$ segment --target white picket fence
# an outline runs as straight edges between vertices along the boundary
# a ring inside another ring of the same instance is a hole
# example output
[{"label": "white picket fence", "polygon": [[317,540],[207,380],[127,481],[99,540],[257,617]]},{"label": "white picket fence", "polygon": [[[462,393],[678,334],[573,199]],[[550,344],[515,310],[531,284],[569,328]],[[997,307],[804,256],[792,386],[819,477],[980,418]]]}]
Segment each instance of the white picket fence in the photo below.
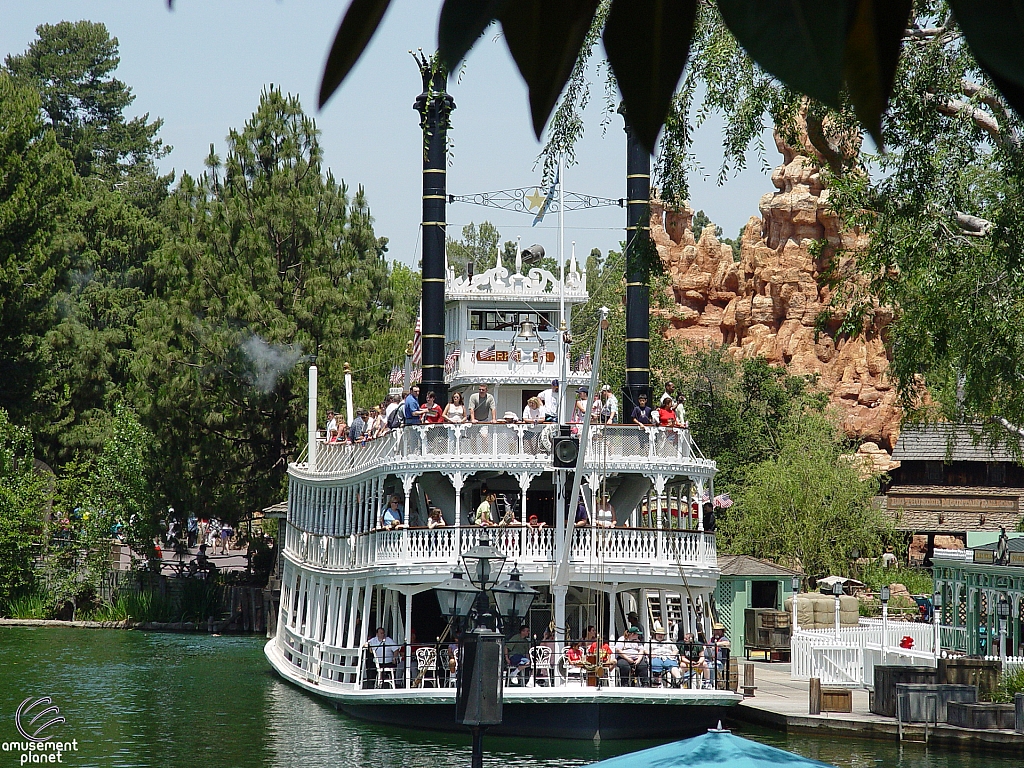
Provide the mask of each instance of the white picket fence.
[{"label": "white picket fence", "polygon": [[[879,664],[935,666],[934,627],[927,624],[904,622],[889,622],[885,629],[885,649],[883,653],[883,625],[882,620],[861,618],[858,626],[840,628],[838,635],[834,629],[796,630],[791,641],[791,678],[801,680],[819,678],[824,685],[840,685],[848,687],[870,687],[873,683],[873,668]],[[905,637],[911,638],[910,648],[899,647]]]},{"label": "white picket fence", "polygon": [[[1017,669],[1024,667],[1024,656],[1009,656],[1005,658],[1004,670],[1007,672],[1015,671]],[[985,655],[985,660],[1000,660],[999,656]]]}]

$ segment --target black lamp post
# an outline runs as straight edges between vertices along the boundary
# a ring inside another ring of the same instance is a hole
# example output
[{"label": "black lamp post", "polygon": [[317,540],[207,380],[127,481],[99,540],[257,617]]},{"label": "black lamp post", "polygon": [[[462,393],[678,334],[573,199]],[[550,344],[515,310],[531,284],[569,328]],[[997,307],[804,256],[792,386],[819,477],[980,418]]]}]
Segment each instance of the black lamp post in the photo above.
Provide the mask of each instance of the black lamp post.
[{"label": "black lamp post", "polygon": [[[466,551],[461,557],[471,581],[466,581],[457,569],[451,578],[435,588],[442,612],[454,625],[473,618],[476,627],[460,637],[457,682],[456,721],[471,728],[473,736],[471,768],[483,768],[482,734],[485,727],[502,723],[504,635],[495,629],[504,629],[505,623],[518,624],[527,614],[538,591],[521,582],[518,570],[514,568],[507,581],[497,582],[507,557],[483,538],[478,545]],[[490,611],[493,597],[495,612]]]}]

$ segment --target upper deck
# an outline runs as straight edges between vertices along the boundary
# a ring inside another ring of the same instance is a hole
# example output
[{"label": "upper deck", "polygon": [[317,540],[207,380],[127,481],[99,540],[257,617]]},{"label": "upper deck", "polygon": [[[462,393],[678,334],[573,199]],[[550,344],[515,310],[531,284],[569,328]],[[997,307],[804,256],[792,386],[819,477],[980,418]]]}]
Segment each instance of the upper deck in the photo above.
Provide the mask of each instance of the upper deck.
[{"label": "upper deck", "polygon": [[[307,481],[333,481],[359,478],[365,475],[416,473],[439,470],[472,472],[490,470],[512,473],[518,470],[546,471],[551,469],[551,437],[556,432],[557,424],[482,423],[409,426],[386,433],[380,438],[357,444],[317,443],[314,462],[305,454],[289,466],[289,475]],[[655,474],[710,479],[717,470],[715,461],[704,457],[687,429],[617,425],[593,425],[586,441],[585,472]]]}]

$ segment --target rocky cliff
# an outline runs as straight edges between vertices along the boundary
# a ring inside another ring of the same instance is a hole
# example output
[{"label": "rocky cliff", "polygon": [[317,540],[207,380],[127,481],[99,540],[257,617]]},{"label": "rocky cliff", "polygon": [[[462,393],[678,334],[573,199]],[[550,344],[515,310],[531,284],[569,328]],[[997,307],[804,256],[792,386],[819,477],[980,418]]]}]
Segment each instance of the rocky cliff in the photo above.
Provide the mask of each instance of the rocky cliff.
[{"label": "rocky cliff", "polygon": [[775,137],[783,160],[770,177],[777,191],[762,196],[759,217],[752,217],[743,232],[739,262],[734,261],[732,248],[717,241],[713,225],[696,234],[692,230],[693,210],[667,210],[659,203],[652,204],[652,235],[670,282],[668,289],[676,304],[666,335],[682,343],[726,345],[737,358],[760,355],[796,374],[815,374],[843,416],[843,427],[850,436],[891,450],[898,435],[899,417],[895,393],[886,378],[888,358],[881,336],[892,315],[880,307],[866,320],[865,334],[853,339],[836,333],[842,313],[837,313],[830,326],[816,334],[817,317],[832,299],[822,274],[841,245],[845,254],[866,247],[865,236],[841,229],[837,217],[831,213],[819,173],[821,159],[808,142],[796,148]]}]

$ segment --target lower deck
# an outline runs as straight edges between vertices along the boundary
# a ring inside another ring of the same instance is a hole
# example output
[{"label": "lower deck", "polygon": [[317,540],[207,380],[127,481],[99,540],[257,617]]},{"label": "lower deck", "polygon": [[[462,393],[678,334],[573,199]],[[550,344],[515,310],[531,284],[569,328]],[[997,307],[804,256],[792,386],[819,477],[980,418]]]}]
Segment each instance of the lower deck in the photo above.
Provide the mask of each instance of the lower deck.
[{"label": "lower deck", "polygon": [[[613,686],[591,687],[578,680],[560,685],[511,687],[504,688],[503,723],[488,729],[491,733],[516,736],[581,739],[621,739],[695,735],[711,727],[743,699],[731,690]],[[281,677],[306,691],[328,700],[338,709],[354,717],[373,722],[427,730],[454,731],[465,730],[455,720],[456,689],[452,687],[402,688],[362,688],[359,684],[328,680],[312,681],[307,671],[286,658],[274,639],[264,648],[268,660]]]}]

